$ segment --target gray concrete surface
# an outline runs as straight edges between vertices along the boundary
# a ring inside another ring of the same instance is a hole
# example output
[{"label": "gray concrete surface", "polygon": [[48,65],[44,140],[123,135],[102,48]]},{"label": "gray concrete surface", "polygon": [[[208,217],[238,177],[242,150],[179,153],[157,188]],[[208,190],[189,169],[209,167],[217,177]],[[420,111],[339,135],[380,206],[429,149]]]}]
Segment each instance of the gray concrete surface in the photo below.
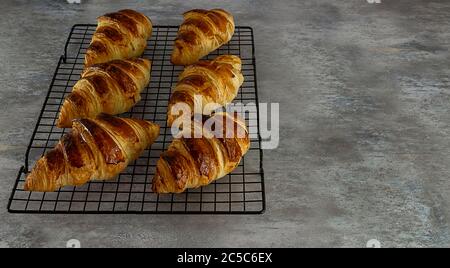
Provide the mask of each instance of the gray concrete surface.
[{"label": "gray concrete surface", "polygon": [[[369,239],[377,239],[386,247],[450,247],[449,217],[450,213],[450,137],[450,84],[449,77],[450,53],[450,2],[445,0],[382,0],[382,4],[370,4],[365,0],[334,1],[330,0],[298,1],[194,1],[115,1],[83,0],[83,5],[69,5],[63,0],[20,1],[2,0],[0,4],[0,196],[0,247],[64,247],[67,240],[77,237],[84,247],[110,246],[159,247],[364,247]],[[281,140],[279,149],[265,152],[265,161],[267,196],[267,213],[255,216],[226,216],[22,215],[11,215],[6,212],[6,205],[17,170],[22,165],[27,144],[69,29],[75,23],[94,23],[97,15],[125,7],[134,8],[144,12],[158,24],[178,24],[181,20],[180,13],[193,8],[207,8],[219,6],[234,12],[238,25],[251,25],[255,31],[260,97],[261,101],[281,102]]]}]

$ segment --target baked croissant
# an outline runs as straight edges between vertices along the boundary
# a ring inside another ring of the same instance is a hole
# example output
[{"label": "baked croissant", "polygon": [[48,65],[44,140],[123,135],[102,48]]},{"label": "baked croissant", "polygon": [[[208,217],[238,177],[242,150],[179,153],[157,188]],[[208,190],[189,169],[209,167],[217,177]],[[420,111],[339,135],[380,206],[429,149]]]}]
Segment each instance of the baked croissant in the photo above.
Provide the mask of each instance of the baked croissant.
[{"label": "baked croissant", "polygon": [[[194,103],[202,109],[202,113],[209,116],[213,110],[231,103],[237,95],[238,91],[244,80],[241,70],[241,58],[231,55],[222,55],[211,61],[204,60],[192,65],[186,67],[179,77],[179,80],[169,101],[168,108],[168,123],[170,127],[176,118],[181,115],[176,110],[172,112],[172,107],[178,103],[186,103],[190,108],[192,116],[194,113]],[[202,98],[195,98],[196,95]]]},{"label": "baked croissant", "polygon": [[[157,163],[157,167],[152,186],[153,191],[157,193],[180,193],[189,188],[195,188],[207,185],[216,180],[225,176],[234,170],[239,164],[242,158],[247,152],[250,146],[250,141],[248,132],[244,122],[239,118],[226,113],[217,113],[210,119],[214,121],[215,128],[214,132],[204,129],[204,135],[200,139],[195,137],[174,139],[167,151],[163,153]],[[194,127],[190,131],[202,129],[201,123],[194,123]],[[233,129],[227,128],[227,121],[229,126],[233,126]]]},{"label": "baked croissant", "polygon": [[84,70],[79,81],[74,86],[72,91],[67,97],[62,105],[57,123],[57,127],[71,127],[73,119],[82,118],[93,118],[102,113],[114,115],[126,112],[134,106],[141,98],[140,93],[149,83],[150,77],[151,62],[145,59],[132,59],[128,60],[116,60],[106,63],[94,65]]},{"label": "baked croissant", "polygon": [[142,120],[127,118],[120,118],[107,115],[101,115],[95,119],[74,119],[72,131],[64,135],[55,148],[51,150],[38,160],[31,172],[26,179],[24,190],[29,191],[50,192],[64,186],[77,186],[82,185],[92,180],[104,180],[111,179],[124,170],[128,164],[138,158],[141,153],[153,143],[159,134],[159,126],[155,124]]},{"label": "baked croissant", "polygon": [[131,10],[122,10],[117,12],[104,15],[98,18],[98,25],[85,55],[85,68],[94,64],[103,63],[117,59],[126,59],[141,56],[147,46],[147,41],[150,37],[152,33],[152,23],[150,19],[141,13]]},{"label": "baked croissant", "polygon": [[235,27],[233,16],[229,13],[221,9],[204,10],[196,9],[183,13],[184,21],[180,27],[175,41],[174,48],[171,58],[171,62],[176,65],[189,65],[195,63],[200,59],[224,44],[230,41],[234,33]]}]

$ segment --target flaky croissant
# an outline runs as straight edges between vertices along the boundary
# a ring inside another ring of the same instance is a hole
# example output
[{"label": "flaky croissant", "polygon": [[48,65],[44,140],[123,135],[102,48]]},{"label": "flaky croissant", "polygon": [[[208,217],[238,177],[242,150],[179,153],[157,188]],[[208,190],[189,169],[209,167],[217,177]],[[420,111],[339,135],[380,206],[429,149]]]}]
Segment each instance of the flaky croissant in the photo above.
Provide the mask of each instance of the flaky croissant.
[{"label": "flaky croissant", "polygon": [[[202,109],[202,113],[209,116],[213,110],[231,103],[237,95],[240,87],[245,80],[241,72],[241,58],[231,55],[222,55],[211,61],[203,60],[193,65],[187,66],[179,76],[179,80],[169,101],[168,108],[168,125],[171,126],[176,118],[182,114],[171,109],[178,103],[186,103],[190,108],[192,116],[194,112],[194,103]],[[197,95],[202,98],[193,98]]]},{"label": "flaky croissant", "polygon": [[[153,191],[157,193],[180,193],[189,188],[195,188],[207,185],[216,180],[225,176],[234,170],[239,164],[242,158],[247,152],[250,146],[250,141],[248,132],[244,122],[239,118],[226,113],[217,113],[210,119],[214,121],[215,128],[214,133],[209,130],[203,130],[211,136],[205,135],[200,138],[195,137],[174,139],[167,151],[163,153],[157,163],[157,167],[152,186]],[[198,123],[194,123],[193,129],[203,127]],[[233,126],[232,130],[227,125],[227,121],[229,126]]]},{"label": "flaky croissant", "polygon": [[159,134],[159,126],[147,121],[128,118],[120,118],[107,115],[101,115],[95,119],[78,119],[74,121],[72,131],[64,135],[55,147],[38,160],[31,172],[26,179],[24,190],[29,191],[50,192],[64,186],[77,186],[82,185],[92,180],[105,180],[113,178],[125,169],[129,163],[138,158],[141,153],[153,143]]},{"label": "flaky croissant", "polygon": [[151,37],[152,31],[152,23],[150,19],[141,13],[131,10],[122,10],[117,12],[104,15],[98,18],[98,25],[91,42],[86,52],[85,59],[85,67],[100,63],[104,63],[116,59],[126,59],[136,57],[140,57],[143,53],[147,45],[147,40]]},{"label": "flaky croissant", "polygon": [[126,112],[134,106],[141,98],[140,92],[149,84],[150,76],[151,62],[146,59],[132,59],[128,60],[116,60],[106,63],[94,65],[84,70],[79,81],[74,86],[72,91],[67,97],[62,105],[57,123],[57,127],[71,127],[73,119],[82,118],[93,118],[102,113],[114,115]]},{"label": "flaky croissant", "polygon": [[200,59],[224,44],[230,41],[234,33],[235,27],[233,16],[229,13],[221,9],[204,10],[196,9],[183,13],[184,21],[180,27],[175,41],[174,48],[171,58],[171,62],[176,65],[189,65],[195,63]]}]

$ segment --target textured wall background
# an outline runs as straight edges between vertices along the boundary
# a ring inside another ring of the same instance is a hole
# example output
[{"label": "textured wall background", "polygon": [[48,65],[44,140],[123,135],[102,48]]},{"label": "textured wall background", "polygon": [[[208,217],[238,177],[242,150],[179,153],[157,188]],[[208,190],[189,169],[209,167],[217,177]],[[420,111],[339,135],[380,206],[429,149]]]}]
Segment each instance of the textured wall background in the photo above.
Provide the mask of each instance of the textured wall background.
[{"label": "textured wall background", "polygon": [[[77,237],[84,247],[106,246],[167,247],[261,247],[265,246],[336,247],[349,246],[364,247],[369,239],[376,238],[385,246],[449,246],[450,156],[450,84],[449,77],[450,53],[450,2],[445,0],[382,0],[382,4],[368,4],[366,0],[334,1],[330,0],[298,1],[115,1],[83,0],[83,5],[69,5],[63,0],[20,1],[2,0],[0,4],[0,202],[0,247],[64,247],[67,240]],[[281,102],[281,140],[279,149],[265,152],[265,163],[268,210],[263,216],[199,216],[11,215],[6,212],[6,205],[18,168],[22,165],[26,148],[58,59],[71,26],[76,23],[93,23],[98,15],[126,7],[144,11],[157,24],[177,24],[181,22],[181,13],[192,8],[222,7],[232,11],[238,24],[252,26],[255,31],[258,75],[261,101]]]}]

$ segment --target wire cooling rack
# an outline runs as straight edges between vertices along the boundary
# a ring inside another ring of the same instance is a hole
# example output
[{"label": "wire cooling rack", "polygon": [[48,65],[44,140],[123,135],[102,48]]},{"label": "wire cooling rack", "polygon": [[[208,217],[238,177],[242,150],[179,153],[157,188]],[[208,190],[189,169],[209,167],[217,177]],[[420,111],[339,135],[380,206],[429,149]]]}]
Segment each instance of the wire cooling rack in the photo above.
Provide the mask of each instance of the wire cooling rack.
[{"label": "wire cooling rack", "polygon": [[[26,175],[36,160],[53,147],[68,129],[58,129],[55,125],[61,104],[79,78],[83,67],[84,55],[97,25],[79,24],[73,27],[66,44],[64,54],[59,61],[25,156],[25,165],[21,167],[8,204],[8,211],[12,213],[106,214],[258,214],[265,210],[264,176],[262,162],[261,138],[259,132],[258,110],[246,114],[246,121],[251,137],[251,148],[235,171],[226,177],[216,181],[210,185],[197,189],[190,189],[181,194],[156,194],[151,191],[151,184],[160,154],[167,148],[172,140],[171,132],[166,123],[167,104],[172,90],[183,67],[172,65],[169,60],[179,26],[154,26],[154,30],[143,57],[152,59],[151,84],[142,92],[142,100],[129,112],[120,116],[138,118],[153,121],[161,126],[161,134],[157,141],[121,174],[115,180],[105,181],[94,181],[80,187],[65,187],[51,193],[28,192],[23,190]],[[231,54],[240,56],[242,60],[242,70],[245,80],[235,101],[243,104],[254,103],[259,110],[255,65],[253,32],[251,27],[236,27],[235,34],[230,42],[208,56],[209,59],[224,54]]]}]

